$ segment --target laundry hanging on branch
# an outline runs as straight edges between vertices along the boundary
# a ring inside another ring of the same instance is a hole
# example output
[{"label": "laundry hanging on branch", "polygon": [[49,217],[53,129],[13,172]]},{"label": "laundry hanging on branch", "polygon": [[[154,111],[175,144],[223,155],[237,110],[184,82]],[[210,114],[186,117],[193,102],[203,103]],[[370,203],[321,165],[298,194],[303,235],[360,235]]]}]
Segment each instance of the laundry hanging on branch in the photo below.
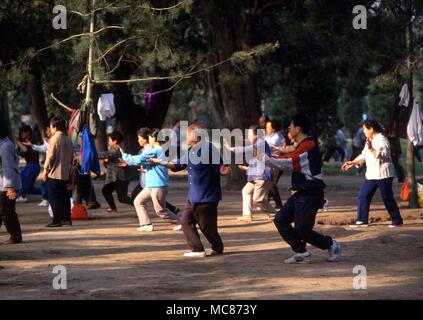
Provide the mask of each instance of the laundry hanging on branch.
[{"label": "laundry hanging on branch", "polygon": [[144,96],[145,108],[146,115],[148,115],[151,111],[156,101],[156,93],[152,92],[147,92],[143,94],[145,95]]},{"label": "laundry hanging on branch", "polygon": [[101,121],[105,121],[109,118],[111,118],[116,114],[116,110],[114,100],[114,96],[111,92],[106,94],[101,94],[98,101],[97,108],[98,114]]}]

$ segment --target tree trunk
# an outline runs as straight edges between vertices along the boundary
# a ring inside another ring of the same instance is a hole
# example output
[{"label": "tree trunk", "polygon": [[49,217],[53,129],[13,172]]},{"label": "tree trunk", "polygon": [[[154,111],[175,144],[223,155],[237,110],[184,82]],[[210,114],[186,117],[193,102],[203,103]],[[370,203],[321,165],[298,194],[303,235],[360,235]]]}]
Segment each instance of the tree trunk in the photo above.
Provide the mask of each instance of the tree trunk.
[{"label": "tree trunk", "polygon": [[95,138],[95,142],[96,148],[99,152],[106,151],[107,151],[108,147],[107,144],[107,140],[106,121],[102,121],[98,120],[97,123],[97,133]]},{"label": "tree trunk", "polygon": [[[243,129],[253,124],[256,124],[261,114],[259,97],[258,93],[256,77],[250,74],[246,79],[244,74],[241,79],[237,70],[229,63],[225,63],[214,69],[208,74],[209,86],[209,91],[213,99],[215,124],[219,127],[226,127],[230,129],[239,128]],[[240,12],[236,12],[236,6],[230,1],[226,4],[228,11],[227,16],[219,18],[215,16],[209,18],[210,35],[209,42],[209,50],[214,55],[209,57],[209,63],[216,63],[231,57],[234,52],[250,49],[254,45],[252,39],[252,35],[248,34],[250,21],[237,18]]]},{"label": "tree trunk", "polygon": [[[131,91],[127,83],[112,83],[112,91],[115,97],[114,102],[115,100],[117,128],[124,136],[124,146],[128,152],[134,153],[138,151],[139,147],[136,133],[138,129],[146,124],[144,109],[134,103]],[[112,75],[113,80],[120,80],[129,79],[133,71],[133,67],[128,63],[122,62]]]},{"label": "tree trunk", "polygon": [[30,73],[30,77],[27,83],[27,91],[30,97],[31,102],[30,105],[31,113],[35,119],[38,126],[40,132],[42,132],[49,124],[45,99],[43,88],[42,89],[41,75],[39,71],[36,66],[32,66]]},{"label": "tree trunk", "polygon": [[8,106],[7,93],[5,92],[0,92],[0,124],[1,126],[5,125],[7,126],[9,130],[9,134],[11,134],[12,131],[11,130],[9,116],[9,110]]},{"label": "tree trunk", "polygon": [[[132,152],[137,152],[139,148],[138,141],[136,133],[138,129],[145,126],[152,128],[161,128],[165,119],[171,101],[173,90],[158,93],[155,97],[155,102],[147,115],[144,107],[134,103],[132,93],[127,83],[112,83],[112,91],[115,96],[117,127],[125,136],[125,148]],[[122,80],[130,78],[134,69],[131,63],[122,62],[119,66],[113,73],[113,80]],[[153,81],[150,88],[152,92],[156,92],[168,89],[172,84],[166,81]]]},{"label": "tree trunk", "polygon": [[[155,103],[150,111],[147,116],[147,122],[150,128],[161,128],[163,124],[169,108],[170,103],[172,98],[173,90],[169,90],[164,92],[158,93],[155,98]],[[152,92],[158,92],[167,89],[171,87],[172,83],[166,80],[158,80],[152,82],[152,87],[151,85]]]},{"label": "tree trunk", "polygon": [[[413,41],[412,18],[412,0],[408,0],[408,13],[406,31],[406,40],[407,54],[406,58],[407,70],[407,81],[409,86],[410,94],[410,103],[409,108],[412,108],[414,96],[413,95],[413,76],[412,55]],[[406,162],[407,170],[407,178],[409,186],[409,208],[417,208],[418,206],[417,187],[416,189],[415,171],[414,150],[412,142],[407,138],[407,158]]]},{"label": "tree trunk", "polygon": [[[241,75],[235,67],[229,63],[225,63],[213,69],[208,74],[209,93],[213,100],[214,105],[213,114],[213,118],[216,127],[232,129],[238,128],[243,129],[247,128],[251,125],[257,123],[261,113],[256,77],[253,75],[246,76],[245,74]],[[221,1],[218,5],[218,9],[208,7],[208,20],[209,28],[208,51],[211,53],[208,61],[210,65],[215,64],[231,57],[234,52],[251,49],[254,45],[254,37],[251,26],[252,22],[251,18],[245,13],[246,9],[239,5],[239,1]],[[232,166],[233,171],[227,179],[226,188],[239,190],[245,183],[245,174],[239,170],[236,166]]]}]

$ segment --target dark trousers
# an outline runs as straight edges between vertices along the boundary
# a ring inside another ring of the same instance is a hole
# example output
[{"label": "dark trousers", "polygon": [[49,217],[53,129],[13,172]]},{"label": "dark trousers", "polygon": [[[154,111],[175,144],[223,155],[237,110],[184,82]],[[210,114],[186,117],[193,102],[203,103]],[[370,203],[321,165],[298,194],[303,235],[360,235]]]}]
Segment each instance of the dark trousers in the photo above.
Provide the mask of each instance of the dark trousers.
[{"label": "dark trousers", "polygon": [[22,241],[22,234],[20,225],[18,217],[15,210],[15,200],[11,200],[7,197],[6,192],[0,192],[0,228],[3,222],[4,222],[6,228],[11,237],[11,241],[18,242]]},{"label": "dark trousers", "polygon": [[95,191],[91,181],[91,177],[88,173],[83,175],[78,175],[76,181],[76,186],[75,191],[73,197],[74,204],[82,204],[83,201],[85,201],[87,205],[96,204],[97,202]]},{"label": "dark trousers", "polygon": [[116,209],[115,201],[114,200],[113,195],[112,195],[114,191],[116,191],[118,198],[118,199],[120,203],[124,203],[132,206],[133,205],[133,201],[131,199],[128,195],[128,193],[129,181],[125,181],[117,180],[118,181],[111,182],[104,185],[102,189],[102,193],[108,204],[110,209]]},{"label": "dark trousers", "polygon": [[53,223],[60,223],[63,221],[71,221],[70,197],[69,193],[67,189],[67,182],[62,180],[48,178],[46,182],[47,184],[48,196],[48,200],[51,206],[53,214]]},{"label": "dark trousers", "polygon": [[[132,203],[133,203],[138,194],[143,190],[142,186],[139,184],[137,184],[131,193],[131,199]],[[166,208],[170,210],[172,212],[176,213],[178,208],[172,204],[168,202],[166,202]]]},{"label": "dark trousers", "polygon": [[[303,192],[298,192],[289,198],[280,211],[275,217],[274,221],[275,225],[283,239],[288,243],[295,252],[300,253],[306,252],[306,244],[308,243],[323,250],[328,249],[332,246],[333,242],[331,237],[322,235],[313,230],[316,215],[318,211],[322,206],[324,200],[324,196],[323,192],[311,192],[307,193]],[[294,227],[290,224],[294,223]]]},{"label": "dark trousers", "polygon": [[181,216],[181,226],[188,245],[193,252],[200,252],[205,251],[196,226],[197,223],[201,231],[212,246],[212,250],[222,253],[224,248],[221,238],[218,232],[217,221],[217,210],[218,202],[196,203],[192,203],[188,202],[185,207]]},{"label": "dark trousers", "polygon": [[360,190],[359,194],[357,212],[357,220],[367,224],[368,220],[370,205],[372,199],[377,189],[379,188],[383,202],[392,220],[392,224],[401,224],[403,220],[396,202],[393,196],[392,186],[393,178],[385,178],[387,179],[373,180],[365,180]]},{"label": "dark trousers", "polygon": [[74,192],[73,199],[74,205],[77,204],[81,204],[84,199],[88,205],[91,191],[91,176],[88,174],[79,174],[76,178],[76,187]]},{"label": "dark trousers", "polygon": [[48,196],[47,185],[45,181],[41,181],[40,189],[41,197],[42,200],[48,200]]},{"label": "dark trousers", "polygon": [[270,189],[268,197],[270,199],[268,200],[272,199],[274,200],[276,207],[282,207],[282,202],[277,185],[279,180],[283,173],[283,170],[277,169],[275,169],[274,172],[275,178]]}]

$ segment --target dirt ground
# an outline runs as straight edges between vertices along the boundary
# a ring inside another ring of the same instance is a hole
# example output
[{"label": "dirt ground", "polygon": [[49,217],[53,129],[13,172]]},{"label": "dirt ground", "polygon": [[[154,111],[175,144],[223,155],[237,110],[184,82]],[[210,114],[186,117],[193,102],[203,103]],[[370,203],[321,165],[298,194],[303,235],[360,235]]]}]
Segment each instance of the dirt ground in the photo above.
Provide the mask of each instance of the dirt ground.
[{"label": "dirt ground", "polygon": [[[0,247],[0,299],[283,299],[423,299],[423,209],[400,209],[405,221],[404,228],[388,229],[387,214],[377,193],[371,208],[372,225],[365,229],[353,230],[346,225],[354,219],[358,189],[363,178],[356,176],[333,176],[325,179],[328,185],[326,196],[330,202],[330,211],[318,213],[316,230],[332,236],[343,244],[343,260],[338,263],[326,263],[327,253],[312,247],[313,263],[304,265],[286,265],[282,261],[293,253],[280,237],[271,221],[263,213],[256,213],[253,223],[243,223],[235,220],[241,213],[241,192],[224,191],[224,198],[219,207],[219,226],[226,252],[223,256],[200,258],[185,258],[181,256],[187,249],[182,233],[173,231],[170,225],[155,217],[153,221],[158,230],[151,233],[138,233],[134,208],[120,204],[118,214],[109,214],[100,209],[91,211],[95,219],[88,221],[75,221],[73,226],[51,229],[43,227],[50,221],[46,209],[37,207],[39,199],[35,196],[29,196],[30,202],[18,205],[17,210],[23,229],[24,244]],[[168,200],[182,208],[186,198],[186,179],[180,176],[171,178],[171,186]],[[64,265],[67,271],[67,290],[54,290],[52,284],[54,276],[52,268],[57,265]],[[367,272],[367,289],[353,290],[353,267],[357,265],[365,265]],[[283,200],[289,196],[286,190],[289,179],[285,175],[279,184]],[[105,204],[100,191],[103,181],[95,181],[98,198],[105,209]],[[0,241],[6,240],[8,236],[3,226],[0,230]],[[395,182],[395,194],[399,194],[400,185]],[[210,245],[202,238],[208,252]]]}]

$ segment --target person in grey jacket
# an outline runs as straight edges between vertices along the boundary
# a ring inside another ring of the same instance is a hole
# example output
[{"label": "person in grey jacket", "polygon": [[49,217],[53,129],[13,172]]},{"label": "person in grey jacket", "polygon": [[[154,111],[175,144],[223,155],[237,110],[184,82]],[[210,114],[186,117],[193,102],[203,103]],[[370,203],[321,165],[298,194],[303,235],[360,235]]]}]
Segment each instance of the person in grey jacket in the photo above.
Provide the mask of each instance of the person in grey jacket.
[{"label": "person in grey jacket", "polygon": [[0,228],[3,222],[7,230],[10,235],[10,239],[3,244],[13,244],[22,242],[22,233],[18,217],[15,210],[15,206],[17,190],[21,190],[21,180],[18,167],[19,161],[14,144],[8,136],[9,133],[6,124],[0,124]]}]

